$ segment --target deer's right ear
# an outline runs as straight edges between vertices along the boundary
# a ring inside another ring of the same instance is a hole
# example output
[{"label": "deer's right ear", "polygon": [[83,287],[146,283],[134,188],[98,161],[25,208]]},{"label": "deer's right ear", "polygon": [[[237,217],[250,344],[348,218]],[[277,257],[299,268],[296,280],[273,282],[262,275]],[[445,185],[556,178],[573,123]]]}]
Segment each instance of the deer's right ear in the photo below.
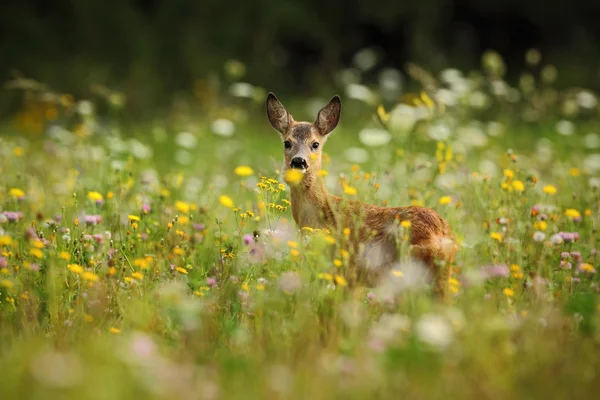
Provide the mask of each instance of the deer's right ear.
[{"label": "deer's right ear", "polygon": [[267,111],[267,115],[271,126],[281,134],[285,132],[293,121],[292,117],[281,103],[274,94],[270,92],[267,97],[266,103]]}]

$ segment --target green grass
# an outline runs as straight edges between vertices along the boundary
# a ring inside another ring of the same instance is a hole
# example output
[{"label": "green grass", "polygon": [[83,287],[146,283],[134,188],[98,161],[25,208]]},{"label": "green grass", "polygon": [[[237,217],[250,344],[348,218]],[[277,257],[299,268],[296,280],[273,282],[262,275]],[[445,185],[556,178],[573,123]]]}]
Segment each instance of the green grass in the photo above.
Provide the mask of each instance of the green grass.
[{"label": "green grass", "polygon": [[[2,399],[229,398],[566,398],[591,398],[600,389],[598,279],[598,190],[592,188],[599,169],[583,159],[598,150],[584,145],[584,135],[597,127],[597,113],[573,119],[577,134],[565,137],[555,134],[555,122],[564,117],[554,108],[536,122],[524,122],[517,113],[531,104],[527,101],[483,115],[463,104],[435,119],[453,123],[450,137],[439,143],[426,135],[433,121],[426,121],[404,138],[396,131],[388,145],[371,148],[358,141],[358,132],[371,121],[374,110],[357,101],[345,100],[341,123],[326,145],[329,190],[345,196],[338,178],[344,176],[357,191],[355,198],[378,204],[401,205],[418,204],[435,208],[451,225],[461,245],[456,261],[451,305],[434,301],[428,288],[414,283],[415,266],[400,263],[381,287],[348,289],[328,249],[344,249],[345,237],[318,231],[301,238],[292,220],[287,187],[279,189],[282,146],[259,104],[238,102],[222,113],[122,127],[123,135],[97,131],[92,123],[105,121],[92,115],[82,120],[91,127],[89,136],[62,118],[57,123],[65,129],[60,135],[33,138],[6,124],[0,143],[0,252],[0,390]],[[477,121],[504,121],[505,132],[476,148],[461,128]],[[210,122],[224,116],[237,123],[233,137],[220,137],[211,132]],[[257,261],[244,240],[256,230],[262,232],[257,241],[266,258]],[[355,165],[344,153],[351,147],[365,148],[370,159]],[[198,143],[186,150],[175,139],[179,131],[189,131]],[[578,232],[578,241],[557,243],[558,232]],[[237,166],[250,166],[250,176],[234,174]],[[288,108],[302,114],[301,99]],[[501,276],[484,275],[492,264]],[[556,188],[556,194],[544,193],[548,184]],[[88,224],[91,215],[101,217],[97,224]],[[13,211],[22,213],[18,221],[11,222]]]}]

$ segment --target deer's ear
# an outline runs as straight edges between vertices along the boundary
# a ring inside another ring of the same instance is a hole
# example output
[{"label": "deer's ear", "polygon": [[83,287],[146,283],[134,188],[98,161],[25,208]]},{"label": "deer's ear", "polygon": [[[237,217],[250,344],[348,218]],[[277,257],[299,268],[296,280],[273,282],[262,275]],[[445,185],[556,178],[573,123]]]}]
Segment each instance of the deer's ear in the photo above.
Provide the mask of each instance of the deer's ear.
[{"label": "deer's ear", "polygon": [[281,134],[285,132],[293,121],[293,119],[291,115],[285,108],[273,93],[270,92],[267,97],[266,103],[267,111],[267,115],[271,126]]},{"label": "deer's ear", "polygon": [[333,131],[338,124],[340,118],[341,110],[341,102],[340,97],[336,95],[330,101],[327,105],[320,110],[317,116],[316,120],[314,124],[319,130],[321,134],[326,135]]}]

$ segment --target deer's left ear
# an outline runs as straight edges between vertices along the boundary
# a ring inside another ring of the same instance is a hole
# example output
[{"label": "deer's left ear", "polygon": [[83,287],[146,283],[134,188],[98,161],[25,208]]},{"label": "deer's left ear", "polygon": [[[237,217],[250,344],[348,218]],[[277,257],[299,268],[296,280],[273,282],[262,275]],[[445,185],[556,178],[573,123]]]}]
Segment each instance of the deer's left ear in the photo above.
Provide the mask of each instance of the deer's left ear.
[{"label": "deer's left ear", "polygon": [[315,121],[314,125],[318,128],[322,135],[326,135],[333,131],[338,124],[340,118],[341,110],[341,102],[340,97],[336,95],[330,101],[327,105],[320,110]]}]

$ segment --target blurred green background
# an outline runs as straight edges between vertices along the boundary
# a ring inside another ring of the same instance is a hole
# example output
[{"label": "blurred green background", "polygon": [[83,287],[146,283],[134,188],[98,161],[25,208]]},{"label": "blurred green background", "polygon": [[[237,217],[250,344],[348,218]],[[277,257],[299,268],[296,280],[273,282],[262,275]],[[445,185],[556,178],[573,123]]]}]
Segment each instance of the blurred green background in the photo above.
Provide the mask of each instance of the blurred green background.
[{"label": "blurred green background", "polygon": [[[567,2],[562,1],[430,0],[411,2],[384,0],[225,1],[151,0],[21,1],[7,0],[0,7],[0,80],[7,81],[19,76],[35,79],[62,93],[70,93],[77,99],[108,89],[116,91],[126,99],[123,115],[137,119],[154,117],[159,112],[179,107],[188,100],[220,92],[227,67],[245,81],[285,96],[328,95],[342,87],[338,71],[361,63],[360,50],[370,49],[376,57],[363,76],[364,82],[377,81],[377,71],[389,66],[404,72],[409,61],[435,73],[449,67],[467,70],[478,67],[484,50],[494,49],[506,59],[507,82],[516,81],[525,63],[523,55],[530,47],[539,49],[545,62],[555,65],[560,72],[558,86],[586,86],[593,90],[599,87],[600,27],[596,20],[600,9],[600,3],[580,0]],[[22,105],[20,91],[3,90],[0,96],[0,116],[4,118],[15,113]]]}]

